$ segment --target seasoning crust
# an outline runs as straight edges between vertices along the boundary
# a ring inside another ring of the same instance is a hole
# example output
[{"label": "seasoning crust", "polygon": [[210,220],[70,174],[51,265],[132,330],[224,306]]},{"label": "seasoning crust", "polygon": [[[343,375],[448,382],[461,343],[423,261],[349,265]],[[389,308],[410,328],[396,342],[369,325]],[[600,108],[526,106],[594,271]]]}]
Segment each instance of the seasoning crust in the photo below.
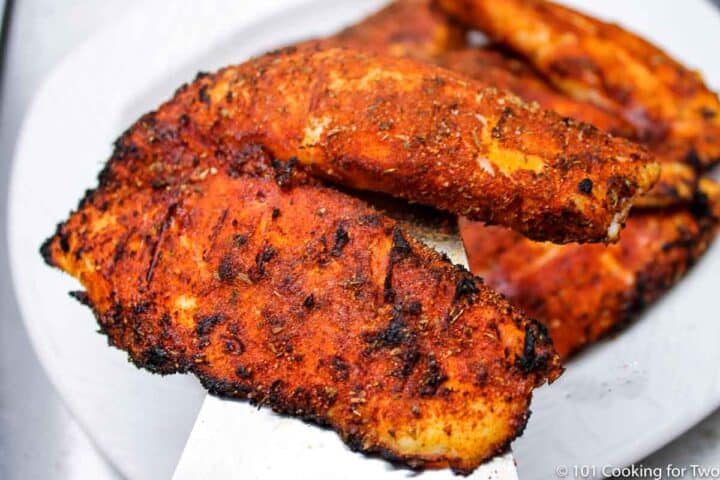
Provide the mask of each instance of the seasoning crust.
[{"label": "seasoning crust", "polygon": [[525,58],[562,91],[577,99],[591,102],[616,112],[637,128],[642,139],[657,146],[665,156],[704,170],[720,161],[720,102],[716,94],[706,86],[700,74],[686,67],[653,44],[617,25],[603,21],[549,1],[541,0],[438,0],[438,4],[465,24],[480,29],[494,40],[505,45]]},{"label": "seasoning crust", "polygon": [[[515,229],[535,239],[570,242],[614,241],[633,201],[651,188],[660,171],[643,147],[522,102],[518,97],[482,85],[447,70],[405,59],[380,57],[344,49],[321,50],[287,49],[202,77],[182,89],[152,116],[156,124],[141,120],[125,135],[128,143],[137,146],[139,155],[176,155],[149,141],[182,121],[190,123],[193,128],[177,132],[196,153],[234,148],[248,141],[262,143],[277,159],[295,158],[315,175],[351,188],[376,191]],[[580,192],[577,185],[587,178],[595,184],[591,193]],[[133,168],[131,164],[110,165],[108,175],[118,175],[126,168]]]},{"label": "seasoning crust", "polygon": [[613,245],[556,245],[530,241],[507,229],[496,227],[487,227],[479,223],[462,222],[461,230],[466,246],[472,271],[483,277],[488,285],[505,295],[515,305],[545,324],[559,354],[565,358],[628,323],[647,306],[659,298],[684,276],[717,236],[720,217],[720,189],[714,181],[703,179],[693,202],[688,205],[658,210],[640,210],[632,212],[620,241]]},{"label": "seasoning crust", "polygon": [[692,201],[701,174],[695,166],[687,163],[685,159],[669,152],[669,147],[662,142],[656,141],[649,142],[637,128],[628,122],[619,114],[588,101],[573,98],[559,90],[550,83],[533,67],[524,60],[501,46],[489,45],[490,46],[451,50],[439,56],[436,61],[439,65],[470,77],[482,83],[507,90],[530,102],[537,102],[542,108],[555,111],[561,115],[592,124],[604,131],[641,143],[646,143],[652,154],[661,167],[660,177],[654,187],[644,195],[636,200],[635,206],[642,208],[655,208],[675,205]]},{"label": "seasoning crust", "polygon": [[[73,295],[91,308],[110,344],[126,351],[137,366],[159,373],[193,372],[210,393],[240,399],[334,429],[350,447],[416,468],[447,467],[465,474],[505,448],[525,428],[532,389],[560,375],[559,360],[543,328],[482,284],[481,280],[410,237],[397,223],[348,195],[326,187],[304,174],[295,163],[276,160],[257,144],[206,156],[181,168],[183,153],[163,157],[163,161],[128,162],[137,152],[124,139],[110,162],[120,169],[132,165],[136,176],[102,174],[99,188],[88,193],[78,208],[41,249],[47,262],[78,278],[86,290]],[[171,144],[178,136],[165,129],[154,141]]]}]

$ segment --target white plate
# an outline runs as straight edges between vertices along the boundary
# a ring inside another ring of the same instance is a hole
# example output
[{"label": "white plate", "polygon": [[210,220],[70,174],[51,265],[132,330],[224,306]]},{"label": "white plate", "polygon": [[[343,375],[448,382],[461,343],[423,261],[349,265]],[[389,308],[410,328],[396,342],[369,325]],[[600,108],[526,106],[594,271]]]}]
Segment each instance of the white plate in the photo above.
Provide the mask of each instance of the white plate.
[{"label": "white plate", "polygon": [[[383,0],[281,0],[258,2],[246,0],[161,0],[146,2],[74,52],[55,70],[37,94],[22,131],[12,174],[8,229],[13,276],[21,310],[40,359],[70,409],[116,467],[132,479],[168,478],[189,432],[203,394],[194,378],[180,376],[161,378],[135,369],[121,352],[107,347],[105,338],[95,333],[96,327],[90,311],[68,297],[67,292],[79,287],[71,278],[43,265],[37,248],[76,203],[111,153],[111,142],[142,113],[154,107],[199,70],[211,70],[274,47],[312,35],[328,33],[378,7]],[[720,269],[720,249],[716,244],[689,277],[618,338],[605,342],[573,361],[560,381],[537,392],[533,407],[535,413],[524,436],[514,444],[522,479],[552,479],[557,465],[624,465],[642,458],[693,425],[720,404],[720,348],[720,323],[714,304]],[[720,15],[704,0],[571,1],[603,16],[617,19],[652,38],[687,63],[701,69],[714,87],[720,86],[720,59],[717,55]]]}]

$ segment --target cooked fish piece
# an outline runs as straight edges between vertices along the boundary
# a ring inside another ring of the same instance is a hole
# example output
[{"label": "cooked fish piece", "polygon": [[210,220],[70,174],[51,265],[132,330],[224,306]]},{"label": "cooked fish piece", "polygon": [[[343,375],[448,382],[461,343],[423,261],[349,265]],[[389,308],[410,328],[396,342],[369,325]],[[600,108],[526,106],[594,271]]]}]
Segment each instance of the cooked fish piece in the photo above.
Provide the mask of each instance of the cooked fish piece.
[{"label": "cooked fish piece", "polygon": [[[289,163],[270,158],[260,146],[250,145],[234,154],[235,168],[178,173],[172,163],[180,157],[169,151],[152,167],[167,178],[164,184],[102,176],[99,188],[88,193],[78,208],[41,249],[46,261],[78,278],[87,291],[74,295],[92,308],[109,343],[128,352],[134,364],[157,373],[193,372],[212,394],[242,399],[336,430],[351,448],[416,467],[447,467],[466,473],[505,448],[522,430],[528,417],[532,389],[560,374],[559,361],[542,326],[527,318],[473,276],[409,236],[397,223],[356,199],[312,181]],[[125,158],[115,157],[111,163],[124,168]]]},{"label": "cooked fish piece", "polygon": [[461,228],[472,271],[483,277],[488,285],[505,294],[510,301],[545,324],[559,354],[565,358],[633,319],[644,307],[658,298],[683,277],[690,267],[706,250],[716,236],[720,217],[720,188],[714,182],[704,179],[694,201],[690,206],[671,209],[633,211],[619,242],[611,246],[593,245],[556,245],[531,241],[507,229],[496,227],[487,227],[479,223],[463,222]]},{"label": "cooked fish piece", "polygon": [[278,159],[293,158],[319,176],[351,188],[381,192],[455,213],[514,228],[536,239],[557,241],[610,241],[616,239],[632,202],[651,188],[660,172],[643,147],[523,103],[518,97],[484,86],[450,71],[411,60],[380,57],[343,49],[316,51],[290,49],[261,57],[198,79],[155,112],[133,126],[120,143],[127,161],[111,164],[106,175],[119,178],[129,170],[137,183],[154,178],[149,166],[153,156],[172,156],[177,168],[184,168],[211,152],[223,152],[218,168],[224,168],[242,144],[249,141],[263,143]]},{"label": "cooked fish piece", "polygon": [[[527,101],[536,101],[542,108],[555,111],[564,116],[589,123],[605,131],[637,141],[640,133],[619,114],[605,110],[591,102],[574,99],[561,92],[547,81],[524,60],[498,45],[479,47],[465,47],[465,30],[455,22],[431,0],[398,0],[360,22],[328,38],[306,42],[297,48],[319,47],[345,47],[392,56],[413,58],[437,64],[489,85],[508,90]],[[692,166],[675,160],[678,156],[656,147],[652,152],[662,167],[659,179],[651,190],[636,201],[636,207],[657,208],[691,201],[695,192],[699,175]]]},{"label": "cooked fish piece", "polygon": [[641,131],[648,141],[672,146],[677,159],[705,168],[720,161],[720,103],[716,94],[705,85],[700,74],[689,69],[646,40],[616,25],[605,22],[551,2],[542,0],[439,0],[439,4],[462,21],[480,29],[493,39],[506,45],[526,58],[564,92],[578,99],[589,101],[617,112]]},{"label": "cooked fish piece", "polygon": [[591,124],[607,132],[628,138],[635,138],[636,131],[634,127],[618,115],[595,105],[591,102],[574,99],[562,93],[549,83],[532,67],[525,61],[496,45],[480,47],[470,47],[448,51],[437,57],[437,64],[468,76],[483,83],[507,90],[530,102],[535,101],[543,108],[555,111],[561,115]]},{"label": "cooked fish piece", "polygon": [[[542,108],[555,111],[562,115],[592,124],[605,131],[637,141],[642,141],[638,131],[617,114],[603,109],[588,101],[573,99],[562,93],[550,84],[533,68],[524,61],[495,46],[479,48],[468,48],[449,51],[438,57],[437,61],[441,66],[466,75],[481,82],[511,91],[525,100],[537,102]],[[650,207],[655,208],[690,202],[694,196],[699,178],[699,174],[693,166],[677,160],[678,155],[668,152],[668,148],[661,144],[650,145],[651,151],[661,166],[661,173],[658,181],[650,191],[636,201],[636,207]]]},{"label": "cooked fish piece", "polygon": [[445,51],[462,47],[465,43],[466,30],[435,5],[433,0],[396,0],[374,14],[328,38],[306,42],[297,46],[300,48],[308,46],[318,46],[322,48],[343,47],[391,56],[414,58],[419,60],[430,61]]}]

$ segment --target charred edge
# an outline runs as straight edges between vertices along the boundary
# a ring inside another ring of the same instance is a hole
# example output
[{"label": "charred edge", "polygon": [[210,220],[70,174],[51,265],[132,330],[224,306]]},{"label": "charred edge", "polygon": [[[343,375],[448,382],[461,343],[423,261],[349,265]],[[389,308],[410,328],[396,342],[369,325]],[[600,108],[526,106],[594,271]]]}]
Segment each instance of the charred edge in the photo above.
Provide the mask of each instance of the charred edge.
[{"label": "charred edge", "polygon": [[93,308],[92,303],[86,291],[72,291],[68,294],[76,300],[81,304],[88,307]]},{"label": "charred edge", "polygon": [[[190,369],[198,378],[205,389],[212,395],[224,398],[247,400],[253,405],[260,407],[267,405],[280,414],[287,415],[313,425],[333,431],[341,437],[346,445],[353,451],[384,460],[399,468],[404,468],[414,471],[422,471],[428,464],[439,465],[449,465],[454,473],[465,476],[471,474],[476,468],[462,468],[452,464],[452,461],[445,457],[432,457],[424,458],[399,454],[385,447],[377,445],[367,445],[362,431],[348,432],[333,424],[321,415],[321,410],[309,408],[308,402],[296,401],[283,392],[281,383],[273,382],[273,387],[257,390],[243,383],[217,379],[205,374],[195,367]],[[529,418],[529,412],[525,411],[517,419],[515,432],[497,448],[491,451],[483,460],[507,452],[512,441],[522,433]],[[335,404],[335,395],[327,392],[321,392],[319,387],[310,391],[294,392],[295,396],[311,398],[310,393],[314,394],[315,399],[323,402],[326,408]],[[238,377],[252,378],[252,371],[244,367],[238,367],[235,372]]]},{"label": "charred edge", "polygon": [[208,85],[204,85],[199,89],[198,93],[198,97],[199,101],[207,105],[211,105],[211,98],[208,93]]},{"label": "charred edge", "polygon": [[297,46],[293,45],[294,46],[289,46],[276,49],[268,51],[264,56],[283,56],[290,55],[298,51]]},{"label": "charred edge", "polygon": [[235,383],[230,381],[217,379],[201,373],[194,369],[193,370],[194,372],[199,379],[203,387],[212,395],[223,398],[247,399],[252,402],[253,398],[252,393],[253,390],[251,386],[240,383]]},{"label": "charred edge", "polygon": [[309,389],[300,387],[291,392],[287,392],[287,385],[281,380],[275,380],[271,385],[264,387],[214,378],[201,372],[198,368],[192,368],[193,372],[210,394],[219,397],[246,400],[252,405],[260,407],[267,405],[275,412],[326,428],[331,426],[328,420],[319,413],[334,404],[337,394],[330,388],[316,387]]},{"label": "charred edge", "polygon": [[189,86],[188,82],[185,82],[175,89],[173,96],[176,97],[182,94],[188,90]]},{"label": "charred edge", "polygon": [[370,456],[380,458],[390,463],[396,467],[409,469],[416,472],[422,472],[427,463],[436,463],[435,459],[425,459],[403,455],[394,452],[388,448],[376,445],[366,446],[362,434],[352,434],[344,437],[343,439],[350,450]]},{"label": "charred edge", "polygon": [[70,250],[69,239],[68,235],[63,232],[65,222],[61,222],[57,224],[54,234],[45,240],[40,247],[39,252],[46,264],[52,267],[56,267],[57,266],[53,259],[52,246],[56,238],[58,239],[60,247],[65,254],[69,253]]},{"label": "charred edge", "polygon": [[115,142],[115,149],[113,153],[110,161],[105,164],[97,175],[98,183],[99,188],[105,187],[111,185],[114,180],[113,166],[115,158],[120,158],[118,152],[118,146],[122,139],[122,137]]},{"label": "charred edge", "polygon": [[133,362],[140,367],[147,369],[153,373],[163,374],[171,374],[177,372],[183,371],[183,368],[178,368],[175,364],[173,357],[167,350],[158,346],[152,346],[142,352],[141,357],[139,362]]},{"label": "charred edge", "polygon": [[407,257],[412,253],[412,248],[399,227],[395,226],[392,232],[392,246],[390,250],[387,269],[384,284],[384,299],[386,303],[393,303],[395,296],[395,292],[392,285],[393,270],[396,264]]},{"label": "charred edge", "polygon": [[[514,427],[512,433],[496,448],[490,451],[490,453],[481,460],[480,464],[484,463],[487,460],[506,453],[510,451],[512,442],[516,439],[523,435],[529,422],[532,413],[529,408],[530,400],[529,395],[525,405],[525,410],[514,416],[511,421]],[[470,469],[459,467],[451,463],[450,467],[454,474],[465,476],[471,475],[477,467],[470,468]]]},{"label": "charred edge", "polygon": [[449,466],[455,475],[468,476],[472,474],[478,466],[488,459],[507,453],[510,449],[511,444],[522,432],[527,424],[530,415],[529,411],[522,413],[517,422],[518,427],[509,438],[481,459],[477,466],[471,466],[470,468],[462,467],[448,458],[443,456],[421,458],[408,455],[402,455],[382,446],[375,445],[365,446],[364,438],[361,433],[347,435],[343,438],[348,447],[353,451],[380,458],[399,468],[406,468],[413,471],[422,472],[428,465],[439,466]]},{"label": "charred edge", "polygon": [[[95,317],[98,319],[100,328],[98,332],[106,336],[108,340],[108,344],[121,350],[128,354],[128,360],[135,366],[160,375],[169,375],[175,373],[185,373],[189,371],[192,365],[187,359],[161,347],[157,346],[153,346],[139,352],[132,350],[127,346],[117,343],[110,331],[113,327],[112,325],[106,325],[100,322],[100,314],[95,310]],[[116,304],[108,314],[114,318],[111,322],[115,327],[122,322],[122,307]]]},{"label": "charred edge", "polygon": [[52,258],[52,244],[56,236],[53,236],[46,239],[39,248],[39,252],[44,261],[48,266],[55,267],[56,265]]},{"label": "charred edge", "polygon": [[550,342],[549,338],[545,329],[537,322],[534,321],[527,324],[525,328],[525,337],[522,355],[517,358],[515,364],[523,373],[527,374],[535,372],[542,372],[547,370],[550,359],[550,355],[547,351],[543,352],[538,355],[538,347],[547,346]]},{"label": "charred edge", "polygon": [[[506,440],[488,454],[481,462],[483,462],[487,460],[506,453],[510,451],[512,442],[523,434],[528,424],[532,413],[526,404],[526,410],[516,416],[513,420],[515,427],[513,431]],[[450,467],[454,474],[465,476],[472,474],[476,467],[468,469],[451,464]]]}]

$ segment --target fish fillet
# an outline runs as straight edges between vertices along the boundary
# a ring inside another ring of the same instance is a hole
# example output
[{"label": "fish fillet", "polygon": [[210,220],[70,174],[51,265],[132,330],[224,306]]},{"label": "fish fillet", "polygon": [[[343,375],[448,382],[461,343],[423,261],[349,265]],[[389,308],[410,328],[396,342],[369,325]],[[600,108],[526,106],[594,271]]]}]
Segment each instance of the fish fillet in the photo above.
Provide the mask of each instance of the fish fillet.
[{"label": "fish fillet", "polygon": [[[336,430],[351,448],[418,468],[450,467],[465,474],[503,449],[525,428],[532,389],[560,374],[559,361],[543,328],[482,284],[481,280],[412,238],[393,221],[354,198],[319,184],[293,165],[270,157],[261,146],[247,145],[235,153],[232,169],[177,170],[172,150],[147,166],[166,179],[161,183],[102,175],[99,188],[88,193],[78,208],[41,249],[46,261],[79,279],[86,290],[73,295],[93,309],[101,329],[111,344],[126,351],[134,364],[157,373],[193,372],[212,394],[241,399]],[[111,163],[125,164],[124,159],[116,156]]]},{"label": "fish fillet", "polygon": [[119,154],[126,160],[112,163],[104,173],[113,180],[131,174],[136,182],[159,181],[148,166],[154,156],[171,156],[179,169],[211,153],[219,152],[216,168],[232,163],[233,152],[248,141],[263,143],[277,159],[293,159],[331,182],[356,189],[376,191],[521,231],[534,239],[557,241],[615,241],[632,202],[651,188],[660,171],[643,147],[523,103],[518,97],[484,86],[453,72],[415,61],[375,56],[344,49],[323,50],[287,49],[203,76],[177,92],[175,97],[132,127],[121,140]]}]

